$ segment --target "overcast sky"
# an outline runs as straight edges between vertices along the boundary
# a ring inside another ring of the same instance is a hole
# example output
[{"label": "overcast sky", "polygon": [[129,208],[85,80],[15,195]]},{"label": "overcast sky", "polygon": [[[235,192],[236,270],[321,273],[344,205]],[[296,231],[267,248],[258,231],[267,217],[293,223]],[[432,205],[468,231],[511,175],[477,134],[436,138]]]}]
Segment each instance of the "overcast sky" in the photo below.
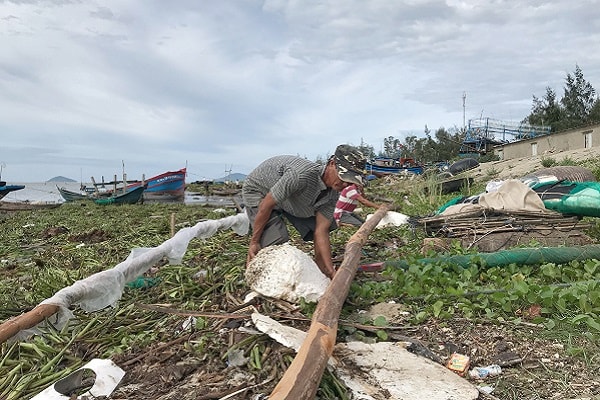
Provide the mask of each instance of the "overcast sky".
[{"label": "overcast sky", "polygon": [[223,177],[227,171],[247,173],[264,159],[277,154],[296,154],[313,160],[331,154],[339,143],[361,144],[361,140],[381,151],[384,137],[422,136],[426,124],[431,130],[461,128],[464,120],[486,117],[510,121],[523,119],[531,112],[532,96],[543,97],[548,85],[562,98],[565,77],[579,65],[587,81],[600,90],[600,0],[511,1],[341,0],[116,0],[112,1],[74,0],[0,0],[0,160],[3,164],[2,179],[11,182],[41,182],[58,175],[88,182],[90,177],[121,175],[124,166],[130,180],[188,166],[187,182]]}]

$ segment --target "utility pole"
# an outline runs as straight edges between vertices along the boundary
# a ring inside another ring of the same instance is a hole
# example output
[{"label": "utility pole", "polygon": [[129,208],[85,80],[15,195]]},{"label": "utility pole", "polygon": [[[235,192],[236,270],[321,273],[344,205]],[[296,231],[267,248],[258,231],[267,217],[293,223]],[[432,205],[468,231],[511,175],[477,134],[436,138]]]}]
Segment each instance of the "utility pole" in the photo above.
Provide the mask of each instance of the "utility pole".
[{"label": "utility pole", "polygon": [[463,132],[467,131],[466,130],[466,121],[465,116],[466,98],[466,92],[463,92],[462,98],[463,102]]}]

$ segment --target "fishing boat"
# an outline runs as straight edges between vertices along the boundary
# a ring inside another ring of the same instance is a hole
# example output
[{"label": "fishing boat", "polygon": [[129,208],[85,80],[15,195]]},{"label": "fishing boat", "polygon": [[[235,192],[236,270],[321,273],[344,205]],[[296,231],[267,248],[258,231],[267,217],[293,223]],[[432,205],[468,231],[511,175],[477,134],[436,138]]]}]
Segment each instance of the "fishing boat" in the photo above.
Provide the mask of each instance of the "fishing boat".
[{"label": "fishing boat", "polygon": [[128,204],[135,204],[142,200],[143,194],[145,190],[145,186],[140,186],[128,191],[123,193],[104,198],[99,198],[94,200],[95,203],[101,205],[108,205],[113,204],[117,205]]},{"label": "fishing boat", "polygon": [[6,185],[6,182],[2,181],[0,181],[0,199],[1,199],[11,192],[23,189],[26,187],[23,185]]},{"label": "fishing boat", "polygon": [[86,200],[91,200],[106,197],[110,197],[112,193],[111,191],[97,191],[86,186],[82,185],[79,192],[69,190],[63,187],[56,186],[59,193],[63,199],[67,202],[79,201]]},{"label": "fishing boat", "polygon": [[388,175],[415,174],[419,175],[423,173],[424,167],[418,163],[412,158],[401,158],[381,157],[377,157],[365,163],[365,168],[368,173],[377,177],[380,177]]},{"label": "fishing boat", "polygon": [[64,200],[68,202],[79,201],[84,200],[88,200],[92,198],[89,194],[86,193],[70,191],[63,187],[56,186],[59,193]]},{"label": "fishing boat", "polygon": [[127,185],[128,190],[145,185],[146,188],[143,193],[144,201],[155,201],[160,202],[183,201],[185,196],[185,186],[186,168],[175,171],[168,171],[152,177],[148,179],[143,179],[139,182],[135,182]]},{"label": "fishing boat", "polygon": [[176,171],[168,171],[152,177],[148,179],[142,178],[142,181],[127,181],[124,173],[122,181],[118,181],[115,174],[115,180],[111,182],[104,182],[104,176],[101,183],[97,183],[92,176],[92,181],[93,187],[87,188],[84,185],[81,192],[70,191],[64,188],[59,188],[59,192],[66,201],[75,201],[89,198],[101,200],[102,203],[112,197],[113,193],[122,193],[125,186],[127,194],[137,188],[143,187],[143,201],[156,202],[183,202],[185,197],[185,185],[186,167]]},{"label": "fishing boat", "polygon": [[23,189],[26,187],[23,185],[7,185],[6,182],[1,180],[2,170],[4,166],[3,163],[0,163],[0,199],[1,199],[11,192]]}]

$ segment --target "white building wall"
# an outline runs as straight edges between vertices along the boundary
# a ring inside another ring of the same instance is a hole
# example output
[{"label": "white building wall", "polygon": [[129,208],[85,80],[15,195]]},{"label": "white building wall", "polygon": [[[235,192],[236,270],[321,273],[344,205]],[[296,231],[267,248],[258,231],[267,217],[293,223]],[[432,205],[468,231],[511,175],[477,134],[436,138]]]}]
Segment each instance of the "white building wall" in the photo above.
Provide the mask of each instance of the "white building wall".
[{"label": "white building wall", "polygon": [[536,155],[541,157],[557,152],[569,150],[584,149],[586,144],[586,134],[591,140],[591,146],[596,147],[600,146],[600,124],[545,135],[497,146],[494,152],[504,160],[533,156],[532,150],[536,149],[537,153]]}]

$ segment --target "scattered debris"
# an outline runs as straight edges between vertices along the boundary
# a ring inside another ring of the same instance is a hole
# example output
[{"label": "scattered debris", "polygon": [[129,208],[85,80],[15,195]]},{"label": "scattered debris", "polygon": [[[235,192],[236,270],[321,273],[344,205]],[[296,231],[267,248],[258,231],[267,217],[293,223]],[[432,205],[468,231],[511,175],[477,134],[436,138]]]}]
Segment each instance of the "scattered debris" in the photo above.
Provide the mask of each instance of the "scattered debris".
[{"label": "scattered debris", "polygon": [[496,364],[493,364],[488,366],[482,367],[475,367],[469,371],[469,376],[474,379],[485,379],[485,378],[497,376],[501,374],[502,370],[500,366]]},{"label": "scattered debris", "polygon": [[391,342],[381,342],[370,344],[359,342],[351,342],[337,344],[334,351],[335,368],[334,372],[352,391],[356,399],[367,400],[420,400],[424,399],[433,400],[461,400],[478,399],[479,391],[468,381],[438,364],[409,352],[400,344]]},{"label": "scattered debris", "polygon": [[447,368],[461,376],[464,376],[470,365],[470,358],[465,355],[457,353],[453,353],[449,359],[446,364]]},{"label": "scattered debris", "polygon": [[[424,398],[431,400],[462,400],[477,399],[478,390],[466,380],[449,371],[441,365],[407,351],[403,343],[383,342],[369,344],[356,341],[336,344],[333,351],[333,355],[328,364],[333,371],[353,393],[354,399],[363,400],[420,400]],[[297,351],[307,335],[305,332],[281,324],[263,315],[255,313],[252,317],[257,329],[266,334],[278,342]]]}]

